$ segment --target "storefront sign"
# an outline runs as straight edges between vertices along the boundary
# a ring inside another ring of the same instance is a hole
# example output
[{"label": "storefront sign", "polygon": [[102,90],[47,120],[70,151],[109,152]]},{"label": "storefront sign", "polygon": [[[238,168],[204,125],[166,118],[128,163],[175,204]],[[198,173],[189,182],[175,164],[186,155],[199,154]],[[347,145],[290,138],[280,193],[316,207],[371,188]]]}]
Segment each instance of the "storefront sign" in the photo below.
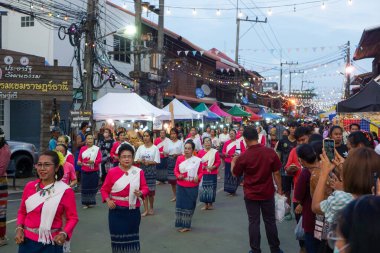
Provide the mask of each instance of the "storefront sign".
[{"label": "storefront sign", "polygon": [[82,122],[87,121],[88,123],[91,119],[92,113],[93,112],[85,110],[82,110],[78,111],[70,111],[71,121],[71,128],[79,128]]},{"label": "storefront sign", "polygon": [[73,72],[72,67],[46,66],[44,58],[7,50],[0,50],[0,99],[37,100],[50,100],[55,98],[59,101],[68,101],[72,100]]}]

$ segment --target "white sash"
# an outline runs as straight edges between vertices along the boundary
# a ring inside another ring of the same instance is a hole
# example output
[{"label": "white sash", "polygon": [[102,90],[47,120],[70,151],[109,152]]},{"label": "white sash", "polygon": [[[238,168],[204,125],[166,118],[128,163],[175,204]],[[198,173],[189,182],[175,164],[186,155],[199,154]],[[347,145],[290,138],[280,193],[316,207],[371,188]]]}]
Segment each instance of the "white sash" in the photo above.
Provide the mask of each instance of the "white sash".
[{"label": "white sash", "polygon": [[236,149],[238,144],[241,151],[241,142],[238,140],[236,140],[232,142],[227,145],[226,150],[227,154],[235,145],[236,147]]},{"label": "white sash", "polygon": [[99,149],[100,148],[94,145],[91,147],[86,149],[82,154],[82,158],[88,158],[92,161],[96,161],[95,160],[98,154]]},{"label": "white sash", "polygon": [[215,161],[215,155],[218,151],[215,149],[211,148],[202,158],[202,161],[203,163],[207,161],[208,163],[208,167],[214,166],[213,165]]},{"label": "white sash", "polygon": [[[51,234],[51,227],[57,211],[59,204],[64,193],[66,189],[70,188],[69,186],[61,181],[54,182],[54,186],[51,190],[50,194],[47,193],[43,196],[40,195],[40,192],[37,192],[29,197],[25,202],[26,208],[27,213],[31,212],[40,205],[44,202],[42,209],[41,216],[41,220],[39,230],[39,237],[38,241],[44,244],[48,244],[53,243],[53,238]],[[44,187],[44,189],[47,189],[53,185],[51,184]]]},{"label": "white sash", "polygon": [[179,170],[181,173],[182,174],[187,173],[187,177],[186,180],[189,181],[193,181],[194,179],[197,175],[198,169],[202,160],[199,158],[195,156],[190,157],[192,158],[187,159],[180,164],[179,166]]},{"label": "white sash", "polygon": [[119,192],[123,190],[129,185],[130,185],[129,194],[129,209],[135,209],[136,207],[137,198],[135,194],[134,193],[135,190],[140,188],[140,171],[142,170],[134,166],[133,165],[126,176],[125,172],[114,184],[111,190],[111,193],[115,193]]},{"label": "white sash", "polygon": [[163,147],[164,147],[167,142],[167,138],[164,138],[166,139],[162,141],[161,139],[161,141],[158,145],[157,143],[157,148],[160,149]]},{"label": "white sash", "polygon": [[66,162],[68,156],[73,154],[69,151],[67,151],[67,154],[66,154],[64,162]]}]

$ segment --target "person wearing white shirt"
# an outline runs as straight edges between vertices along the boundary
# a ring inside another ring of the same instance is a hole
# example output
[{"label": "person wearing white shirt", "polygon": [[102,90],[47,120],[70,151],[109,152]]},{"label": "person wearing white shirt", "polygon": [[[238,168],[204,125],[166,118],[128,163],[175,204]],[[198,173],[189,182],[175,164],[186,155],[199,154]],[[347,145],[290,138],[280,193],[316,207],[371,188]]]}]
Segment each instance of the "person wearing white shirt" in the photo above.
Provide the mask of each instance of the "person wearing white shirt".
[{"label": "person wearing white shirt", "polygon": [[164,155],[168,157],[167,164],[168,173],[167,178],[169,184],[171,184],[173,194],[173,198],[171,200],[172,202],[176,201],[176,177],[174,173],[174,170],[177,159],[177,157],[183,154],[184,150],[184,146],[182,141],[178,139],[178,130],[174,128],[170,130],[170,139],[171,139],[164,147]]},{"label": "person wearing white shirt", "polygon": [[197,151],[202,150],[202,146],[200,138],[199,138],[196,136],[197,132],[195,127],[192,127],[190,131],[190,137],[186,139],[184,143],[186,143],[186,141],[191,140],[192,140],[195,145],[195,151]]},{"label": "person wearing white shirt", "polygon": [[[149,190],[149,194],[144,200],[144,207],[145,211],[142,214],[143,217],[148,215],[154,215],[154,208],[153,210],[154,203],[154,199],[156,186],[156,182],[157,174],[156,165],[160,163],[160,154],[159,150],[153,143],[153,133],[147,129],[143,134],[143,138],[144,144],[140,146],[137,150],[135,157],[135,162],[140,163],[140,168],[144,171],[144,175],[146,179]],[[148,199],[149,200],[150,208],[148,205]]]}]

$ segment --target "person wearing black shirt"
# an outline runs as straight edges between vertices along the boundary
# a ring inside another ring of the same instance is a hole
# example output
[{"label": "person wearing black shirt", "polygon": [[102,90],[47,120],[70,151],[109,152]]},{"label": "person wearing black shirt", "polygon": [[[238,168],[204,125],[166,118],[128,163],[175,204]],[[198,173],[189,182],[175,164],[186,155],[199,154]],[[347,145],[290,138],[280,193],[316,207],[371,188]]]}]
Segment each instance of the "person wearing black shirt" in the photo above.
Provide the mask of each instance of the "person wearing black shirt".
[{"label": "person wearing black shirt", "polygon": [[101,180],[103,183],[105,179],[107,174],[110,167],[112,167],[112,162],[110,156],[110,152],[113,145],[115,141],[112,137],[112,134],[110,129],[106,128],[105,127],[103,135],[103,138],[99,140],[98,146],[99,146],[101,154],[102,154],[101,173]]},{"label": "person wearing black shirt", "polygon": [[347,158],[348,154],[348,150],[347,146],[343,143],[343,129],[339,126],[336,125],[332,126],[329,132],[329,138],[335,141],[335,148],[341,157],[342,156],[343,158]]},{"label": "person wearing black shirt", "polygon": [[[276,148],[275,149],[279,157],[282,164],[282,166],[280,170],[281,174],[282,184],[282,188],[283,192],[287,198],[287,201],[290,207],[291,204],[290,201],[291,200],[290,196],[292,188],[293,182],[293,176],[288,176],[285,170],[285,167],[287,163],[290,152],[297,144],[296,138],[295,138],[294,134],[297,127],[297,123],[296,122],[292,122],[290,123],[289,124],[289,132],[290,132],[288,136],[281,139],[278,143]],[[292,217],[290,213],[288,213],[285,218],[290,221]]]}]

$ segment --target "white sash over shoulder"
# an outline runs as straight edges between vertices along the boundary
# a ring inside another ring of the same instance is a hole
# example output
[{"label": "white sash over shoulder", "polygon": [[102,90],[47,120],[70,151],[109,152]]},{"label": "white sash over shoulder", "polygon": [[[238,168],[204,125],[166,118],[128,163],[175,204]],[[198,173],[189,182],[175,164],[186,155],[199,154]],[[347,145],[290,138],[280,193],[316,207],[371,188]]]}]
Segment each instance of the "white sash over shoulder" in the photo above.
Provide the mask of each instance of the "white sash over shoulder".
[{"label": "white sash over shoulder", "polygon": [[201,161],[201,159],[195,156],[190,157],[192,158],[187,159],[180,164],[179,167],[180,173],[187,173],[187,177],[186,180],[191,181],[197,176],[198,169],[200,165]]},{"label": "white sash over shoulder", "polygon": [[123,190],[129,185],[130,185],[128,202],[129,200],[129,209],[135,209],[136,207],[137,198],[135,194],[134,195],[134,191],[139,189],[140,187],[140,171],[142,170],[134,166],[133,165],[129,171],[128,170],[128,175],[124,174],[115,182],[111,190],[111,193],[115,193],[119,192]]},{"label": "white sash over shoulder", "polygon": [[[41,196],[40,192],[37,192],[29,197],[25,202],[27,214],[36,208],[43,203],[41,215],[41,220],[39,230],[39,237],[38,241],[44,244],[48,244],[53,243],[53,239],[51,233],[51,227],[57,211],[60,202],[65,191],[69,186],[61,181],[57,181],[52,188],[49,193],[45,194],[46,195]],[[44,187],[45,190],[49,188],[53,185],[51,184]]]},{"label": "white sash over shoulder", "polygon": [[236,140],[232,142],[227,145],[226,150],[227,154],[233,147],[237,146],[236,147],[238,150],[238,146],[236,145],[239,145],[239,149],[241,149],[241,142],[237,140]]},{"label": "white sash over shoulder", "polygon": [[94,145],[91,147],[86,149],[82,154],[82,158],[88,158],[92,161],[96,161],[95,160],[98,154],[99,149],[100,148]]},{"label": "white sash over shoulder", "polygon": [[215,156],[218,151],[215,149],[211,148],[201,159],[202,159],[202,162],[208,162],[208,165],[209,167],[213,165],[215,161]]}]

